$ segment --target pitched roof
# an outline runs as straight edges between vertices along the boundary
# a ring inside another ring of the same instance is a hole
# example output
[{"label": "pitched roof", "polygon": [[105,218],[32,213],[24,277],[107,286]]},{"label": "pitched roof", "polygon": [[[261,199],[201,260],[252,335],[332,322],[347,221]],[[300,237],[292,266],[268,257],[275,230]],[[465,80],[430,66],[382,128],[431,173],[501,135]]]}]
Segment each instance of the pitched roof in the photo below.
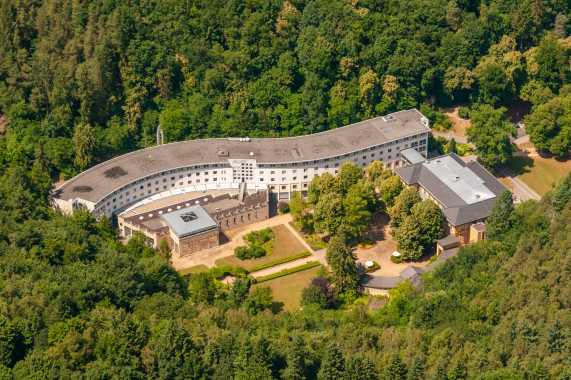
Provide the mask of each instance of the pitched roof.
[{"label": "pitched roof", "polygon": [[455,153],[446,155],[428,160],[424,162],[408,165],[394,170],[404,181],[408,185],[417,183],[443,205],[442,210],[446,218],[452,225],[456,226],[487,217],[493,206],[497,196],[507,188],[477,162],[464,163]]},{"label": "pitched roof", "polygon": [[361,285],[372,288],[381,289],[387,289],[396,288],[398,283],[402,281],[402,278],[399,276],[375,276],[366,274],[361,276]]},{"label": "pitched roof", "polygon": [[450,258],[456,256],[459,250],[459,248],[451,248],[453,249],[449,249],[442,252],[435,261],[424,269],[425,272],[434,271],[435,267],[444,262]]},{"label": "pitched roof", "polygon": [[459,240],[455,235],[451,234],[449,234],[449,235],[436,241],[437,244],[444,248],[455,245],[459,245],[460,241]]},{"label": "pitched roof", "polygon": [[412,277],[416,274],[421,274],[424,272],[422,268],[410,265],[403,270],[398,274],[404,279],[408,279]]},{"label": "pitched roof", "polygon": [[178,237],[181,238],[185,237],[213,229],[218,227],[218,225],[208,213],[199,205],[195,205],[162,215],[161,218]]}]

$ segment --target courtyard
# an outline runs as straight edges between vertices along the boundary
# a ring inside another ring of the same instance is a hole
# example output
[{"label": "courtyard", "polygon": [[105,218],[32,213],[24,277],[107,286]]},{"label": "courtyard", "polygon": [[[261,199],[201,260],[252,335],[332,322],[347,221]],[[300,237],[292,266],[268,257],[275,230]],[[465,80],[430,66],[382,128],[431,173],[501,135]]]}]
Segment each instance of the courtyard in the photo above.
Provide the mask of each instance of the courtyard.
[{"label": "courtyard", "polygon": [[374,240],[376,244],[369,248],[358,247],[355,252],[358,262],[364,264],[368,261],[373,261],[379,264],[380,269],[370,274],[388,276],[398,276],[401,271],[410,265],[425,267],[430,263],[431,254],[425,255],[416,261],[404,261],[398,264],[393,263],[391,260],[392,253],[397,250],[397,243],[393,239],[390,233],[391,228],[389,224],[390,217],[384,213],[374,213],[372,220],[371,225],[366,234],[366,238]]}]

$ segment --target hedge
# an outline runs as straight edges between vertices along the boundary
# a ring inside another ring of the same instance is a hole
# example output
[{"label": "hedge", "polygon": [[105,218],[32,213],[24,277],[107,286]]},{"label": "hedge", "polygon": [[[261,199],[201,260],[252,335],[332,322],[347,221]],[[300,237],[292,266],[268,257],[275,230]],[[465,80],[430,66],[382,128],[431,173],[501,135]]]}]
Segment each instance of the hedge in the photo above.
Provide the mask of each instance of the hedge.
[{"label": "hedge", "polygon": [[321,265],[319,261],[313,261],[302,265],[269,275],[261,277],[256,279],[258,284],[259,283],[264,282],[270,280],[285,276],[291,274],[308,269]]},{"label": "hedge", "polygon": [[301,253],[276,260],[263,264],[258,265],[248,269],[249,274],[250,273],[268,268],[277,265],[292,261],[298,259],[310,256],[311,254],[310,252],[306,251]]}]

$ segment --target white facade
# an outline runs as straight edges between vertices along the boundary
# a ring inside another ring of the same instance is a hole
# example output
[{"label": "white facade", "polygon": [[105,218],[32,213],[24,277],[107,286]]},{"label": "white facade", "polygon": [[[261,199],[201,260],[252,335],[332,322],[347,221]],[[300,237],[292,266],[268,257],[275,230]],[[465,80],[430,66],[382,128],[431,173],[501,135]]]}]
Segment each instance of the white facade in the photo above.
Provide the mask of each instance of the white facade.
[{"label": "white facade", "polygon": [[[104,214],[108,217],[126,209],[130,205],[152,197],[162,198],[157,194],[166,193],[174,195],[196,191],[237,188],[243,181],[250,188],[263,186],[280,199],[290,198],[292,191],[305,192],[313,177],[327,173],[335,175],[339,166],[348,160],[365,169],[372,161],[383,161],[386,167],[396,168],[402,165],[401,150],[413,148],[426,157],[428,138],[428,123],[424,117],[425,131],[413,133],[407,136],[352,151],[343,151],[336,155],[313,160],[304,160],[301,156],[299,161],[283,162],[260,162],[255,151],[250,152],[247,158],[236,158],[224,157],[224,152],[219,152],[216,162],[206,162],[194,165],[189,165],[151,173],[132,181],[125,183],[99,199],[84,200],[81,193],[74,199],[53,198],[54,206],[66,212],[72,212],[81,205],[85,207],[98,217]],[[250,139],[240,139],[240,144],[248,144]],[[280,139],[267,139],[275,141]]]}]

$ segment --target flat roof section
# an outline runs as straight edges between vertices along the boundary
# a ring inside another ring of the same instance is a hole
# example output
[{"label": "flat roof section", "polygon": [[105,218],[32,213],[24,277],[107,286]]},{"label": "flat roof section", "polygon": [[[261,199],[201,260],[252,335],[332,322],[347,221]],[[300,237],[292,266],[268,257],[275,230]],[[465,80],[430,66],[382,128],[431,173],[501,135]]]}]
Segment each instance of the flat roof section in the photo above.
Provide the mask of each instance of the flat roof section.
[{"label": "flat roof section", "polygon": [[496,195],[486,187],[483,180],[467,167],[465,167],[449,156],[444,156],[431,160],[427,161],[422,165],[431,172],[451,190],[463,200],[467,204],[472,204],[493,198]]},{"label": "flat roof section", "polygon": [[412,164],[414,164],[426,161],[426,158],[420,154],[417,150],[413,148],[411,148],[401,151],[401,153],[402,157]]},{"label": "flat roof section", "polygon": [[213,229],[218,227],[218,225],[210,215],[199,205],[187,207],[186,208],[161,215],[161,218],[178,237],[182,238]]},{"label": "flat roof section", "polygon": [[182,167],[205,164],[225,163],[233,159],[254,159],[260,164],[283,163],[311,161],[338,156],[416,134],[430,131],[429,127],[424,124],[425,118],[419,111],[413,109],[399,112],[335,129],[310,135],[282,138],[224,138],[196,140],[177,142],[136,151],[111,159],[81,173],[58,188],[54,193],[53,197],[64,200],[72,200],[78,198],[95,203],[118,188],[149,175]]},{"label": "flat roof section", "polygon": [[455,154],[451,153],[444,156],[433,158],[424,162],[396,168],[394,172],[400,176],[407,185],[418,183],[444,206],[442,211],[447,219],[452,225],[456,226],[486,218],[494,205],[497,197],[506,187],[500,182],[488,171],[476,162],[465,163]]}]

